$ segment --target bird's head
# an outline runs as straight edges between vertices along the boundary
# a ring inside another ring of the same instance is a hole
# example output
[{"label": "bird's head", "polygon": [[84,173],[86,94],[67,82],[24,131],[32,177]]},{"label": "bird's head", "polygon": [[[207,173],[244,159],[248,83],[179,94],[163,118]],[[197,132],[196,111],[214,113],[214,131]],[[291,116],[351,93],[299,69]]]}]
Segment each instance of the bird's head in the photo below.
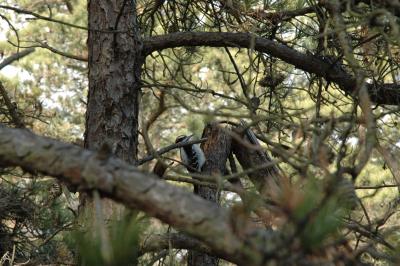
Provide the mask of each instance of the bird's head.
[{"label": "bird's head", "polygon": [[175,143],[180,143],[189,141],[193,135],[193,134],[188,136],[184,135],[181,135],[176,138]]}]

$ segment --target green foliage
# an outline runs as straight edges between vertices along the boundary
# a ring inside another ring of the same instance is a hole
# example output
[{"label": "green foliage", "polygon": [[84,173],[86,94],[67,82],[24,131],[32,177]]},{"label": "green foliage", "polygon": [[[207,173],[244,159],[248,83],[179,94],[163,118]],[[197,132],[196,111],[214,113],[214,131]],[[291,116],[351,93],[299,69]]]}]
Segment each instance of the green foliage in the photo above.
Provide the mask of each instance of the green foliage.
[{"label": "green foliage", "polygon": [[[14,254],[15,262],[21,263],[29,260],[35,264],[45,264],[54,262],[54,258],[59,258],[64,261],[68,261],[70,258],[68,252],[63,252],[60,243],[61,236],[58,234],[64,230],[68,230],[72,224],[74,217],[73,212],[66,207],[66,203],[61,197],[61,191],[60,184],[56,183],[52,180],[38,179],[23,175],[18,171],[6,171],[0,180],[0,253],[2,257],[5,254]],[[17,179],[11,177],[18,177]]]},{"label": "green foliage", "polygon": [[294,212],[294,217],[300,231],[300,236],[302,243],[305,248],[317,248],[329,237],[338,232],[339,228],[341,227],[343,218],[349,211],[348,206],[345,205],[341,198],[344,196],[341,190],[333,192],[333,195],[327,195],[323,185],[319,180],[309,180],[305,185],[303,193],[304,197],[301,203],[297,207]]},{"label": "green foliage", "polygon": [[[137,212],[131,212],[119,220],[115,219],[107,226],[107,229],[100,229],[95,226],[86,226],[84,234],[80,230],[73,233],[73,237],[74,241],[72,242],[76,246],[81,265],[109,265],[138,265],[138,255],[141,237],[148,226],[148,221]],[[104,221],[92,221],[93,224],[101,223]],[[101,237],[103,233],[105,237]],[[105,230],[104,232],[100,230]]]}]

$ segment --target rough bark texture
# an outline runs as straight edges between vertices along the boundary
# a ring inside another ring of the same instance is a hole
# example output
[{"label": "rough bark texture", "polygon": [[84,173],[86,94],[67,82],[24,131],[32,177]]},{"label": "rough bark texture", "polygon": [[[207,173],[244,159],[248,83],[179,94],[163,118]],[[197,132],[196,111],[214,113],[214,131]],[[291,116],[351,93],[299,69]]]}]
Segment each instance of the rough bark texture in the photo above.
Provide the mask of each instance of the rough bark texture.
[{"label": "rough bark texture", "polygon": [[[26,170],[32,170],[56,177],[80,188],[84,191],[96,189],[104,196],[125,204],[127,207],[139,209],[184,232],[204,242],[212,249],[214,254],[229,261],[243,265],[260,265],[262,254],[256,248],[250,237],[243,239],[238,238],[232,230],[230,220],[230,215],[228,211],[183,189],[167,183],[150,174],[145,174],[132,165],[112,156],[107,158],[102,157],[99,153],[83,149],[77,146],[34,135],[26,130],[18,129],[11,129],[0,125],[0,165],[11,166],[20,166]],[[256,235],[252,235],[257,242]]]},{"label": "rough bark texture", "polygon": [[[206,161],[202,169],[202,173],[209,176],[214,176],[217,178],[221,178],[226,172],[226,162],[230,152],[231,138],[221,130],[215,122],[206,126],[203,132],[203,138],[207,136],[207,142],[202,143],[201,147],[204,152],[206,159]],[[207,266],[218,265],[219,258],[211,255],[194,250],[190,250],[188,254],[188,266]],[[219,200],[219,195],[217,190],[209,187],[195,185],[195,193],[207,200],[218,204]]]},{"label": "rough bark texture", "polygon": [[[259,143],[250,143],[248,136],[244,133],[242,133],[242,138],[239,140],[234,139],[232,143],[232,150],[243,169],[246,170],[256,168],[262,165],[266,165],[272,161],[268,154],[261,149],[256,149],[256,145]],[[277,192],[278,189],[279,191],[280,179],[279,171],[276,165],[252,171],[248,174],[249,178],[255,186],[260,193],[264,195],[268,195],[272,191]],[[243,129],[239,128],[238,131],[243,131]],[[247,143],[249,145],[244,145]]]},{"label": "rough bark texture", "polygon": [[[115,34],[99,31],[89,31],[88,40],[89,91],[86,118],[85,147],[92,150],[97,150],[105,146],[109,146],[109,152],[126,161],[132,163],[137,160],[138,122],[138,112],[140,84],[140,73],[143,60],[140,55],[141,44],[139,40],[138,27],[136,23],[136,1],[116,0],[92,0],[88,2],[89,29],[114,30]],[[115,212],[120,212],[121,208],[108,201],[103,201],[103,212],[108,218]],[[86,199],[82,197],[82,203],[86,205]]]},{"label": "rough bark texture", "polygon": [[[202,138],[207,138],[207,141],[201,144],[201,147],[204,153],[206,158],[206,162],[202,168],[202,173],[209,176],[214,176],[217,178],[222,178],[226,173],[226,162],[229,156],[231,147],[231,137],[222,130],[217,123],[210,123],[204,129]],[[216,190],[205,187],[199,186],[199,195],[208,200],[215,202],[219,202],[219,196]]]},{"label": "rough bark texture", "polygon": [[105,143],[111,146],[113,154],[126,161],[133,163],[136,159],[137,150],[138,106],[141,67],[143,60],[138,52],[141,47],[136,22],[136,1],[114,0],[91,0],[88,5],[89,21],[89,28],[93,29],[114,30],[118,33],[108,33],[97,31],[89,31],[88,41],[89,61],[89,90],[86,120],[85,147],[94,150],[98,149]]},{"label": "rough bark texture", "polygon": [[[213,32],[181,32],[164,35],[151,37],[144,40],[144,53],[148,54],[154,51],[169,48],[188,46],[232,47],[251,48],[257,51],[276,57],[305,71],[324,78],[328,81],[335,83],[346,93],[351,95],[354,91],[356,87],[356,78],[352,75],[346,72],[340,67],[332,64],[328,61],[310,54],[302,53],[290,47],[271,40],[260,37],[253,34],[247,33]],[[400,86],[394,83],[386,84],[374,84],[366,83],[371,101],[378,104],[395,105],[400,104]]]}]

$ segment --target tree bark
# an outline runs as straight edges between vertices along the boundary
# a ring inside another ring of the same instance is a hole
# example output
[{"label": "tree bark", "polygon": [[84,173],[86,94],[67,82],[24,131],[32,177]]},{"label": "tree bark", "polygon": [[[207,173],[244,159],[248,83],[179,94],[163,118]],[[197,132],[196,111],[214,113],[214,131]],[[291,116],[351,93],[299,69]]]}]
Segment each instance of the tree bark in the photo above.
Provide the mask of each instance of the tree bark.
[{"label": "tree bark", "polygon": [[[83,149],[75,145],[67,144],[47,138],[37,136],[26,130],[8,128],[0,125],[0,166],[19,166],[28,171],[38,172],[55,177],[72,185],[80,187],[82,191],[98,190],[101,195],[113,199],[118,202],[124,203],[127,207],[141,210],[182,231],[202,241],[212,249],[212,253],[229,261],[243,265],[260,265],[262,254],[256,247],[258,242],[257,233],[244,239],[237,237],[231,226],[231,215],[229,211],[210,202],[200,198],[181,188],[168,183],[150,174],[141,172],[134,166],[112,156],[104,159],[99,153]],[[267,242],[269,247],[274,248],[279,243],[275,242]]]},{"label": "tree bark", "polygon": [[[335,65],[324,59],[310,54],[302,53],[290,47],[280,43],[248,33],[214,32],[179,32],[158,36],[154,36],[144,39],[144,45],[143,50],[146,55],[154,51],[177,47],[187,46],[232,47],[251,48],[259,52],[265,53],[278,58],[300,69],[324,78],[329,82],[335,83],[347,94],[352,95],[356,87],[356,78],[339,66]],[[366,83],[367,88],[371,101],[378,104],[391,105],[396,105],[400,104],[400,86],[394,83],[376,84],[370,83]]]},{"label": "tree bark", "polygon": [[135,1],[113,0],[90,0],[88,5],[89,21],[89,29],[109,30],[114,29],[117,33],[107,33],[99,31],[89,31],[88,41],[89,59],[89,90],[86,120],[85,148],[96,150],[105,143],[110,144],[113,152],[116,156],[132,164],[137,158],[137,147],[138,111],[140,84],[141,67],[143,60],[139,52],[141,47],[136,21],[136,10]]},{"label": "tree bark", "polygon": [[[226,162],[230,153],[231,139],[216,123],[210,123],[205,128],[203,132],[203,138],[207,137],[207,142],[202,143],[201,147],[204,152],[206,159],[206,161],[202,169],[202,174],[210,176],[215,176],[215,178],[221,178],[226,172]],[[209,266],[218,265],[219,258],[196,250],[189,250],[187,265],[192,266]],[[212,202],[219,203],[219,191],[216,189],[204,186],[195,185],[195,194],[196,194],[205,199]]]},{"label": "tree bark", "polygon": [[[90,0],[88,3],[89,25],[88,45],[89,87],[88,100],[86,116],[85,148],[96,150],[103,146],[108,146],[111,153],[130,163],[134,163],[137,158],[138,126],[138,113],[141,67],[143,59],[140,53],[141,44],[136,19],[136,1],[116,0]],[[110,202],[104,202],[106,216],[112,213],[115,206]]]},{"label": "tree bark", "polygon": [[[248,135],[241,126],[235,130],[238,132],[241,139],[234,139],[232,143],[232,150],[243,169],[246,170],[256,168],[262,165],[267,165],[272,162],[271,158],[269,156],[262,148],[259,144],[254,134],[251,131],[248,133],[253,134],[253,140],[250,140]],[[248,174],[249,178],[259,192],[263,195],[269,197],[271,192],[277,193],[281,184],[281,177],[279,173],[279,170],[276,165],[272,165],[264,168],[252,171]]]}]

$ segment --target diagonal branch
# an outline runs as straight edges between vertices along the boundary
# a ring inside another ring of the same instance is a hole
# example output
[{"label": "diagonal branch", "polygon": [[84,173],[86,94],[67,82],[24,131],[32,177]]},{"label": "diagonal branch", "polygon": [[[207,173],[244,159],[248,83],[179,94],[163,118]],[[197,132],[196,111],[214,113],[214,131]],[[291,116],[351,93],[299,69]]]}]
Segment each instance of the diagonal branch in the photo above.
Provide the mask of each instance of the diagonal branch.
[{"label": "diagonal branch", "polygon": [[14,54],[10,56],[3,60],[0,64],[0,70],[8,65],[9,65],[15,61],[16,61],[30,54],[36,50],[33,48],[29,48]]},{"label": "diagonal branch", "polygon": [[66,22],[56,19],[49,17],[43,16],[37,13],[36,13],[26,10],[16,7],[9,6],[5,5],[0,5],[0,9],[12,10],[13,11],[19,14],[31,15],[32,16],[38,19],[39,19],[52,22],[59,23],[59,24],[75,28],[83,30],[88,30],[87,28],[82,26],[76,25]]},{"label": "diagonal branch", "polygon": [[66,26],[82,30],[106,33],[121,33],[122,31],[117,30],[95,29],[91,29],[83,26],[77,25],[57,19],[51,17],[43,16],[37,13],[31,11],[16,7],[5,5],[0,5],[0,9],[12,10],[18,14],[21,14],[30,15],[38,19],[56,23]]},{"label": "diagonal branch", "polygon": [[203,138],[199,140],[194,140],[183,143],[175,143],[159,149],[153,154],[148,155],[145,157],[137,161],[136,165],[141,165],[147,162],[152,160],[157,156],[159,156],[174,149],[180,148],[186,146],[194,144],[201,143],[207,140],[207,138]]},{"label": "diagonal branch", "polygon": [[44,42],[36,41],[41,45],[34,46],[36,47],[40,47],[48,50],[54,53],[62,56],[68,58],[84,62],[87,62],[88,60],[87,56],[83,56],[71,54],[60,50],[48,45],[48,44]]},{"label": "diagonal branch", "polygon": [[[148,55],[155,51],[171,48],[186,46],[232,47],[245,48],[252,48],[258,52],[265,53],[278,58],[302,70],[324,78],[328,81],[335,83],[347,94],[352,95],[356,86],[356,80],[354,76],[348,73],[340,67],[333,65],[328,61],[310,54],[300,52],[290,47],[277,42],[248,33],[212,32],[179,32],[158,36],[148,37],[143,40],[143,54]],[[367,88],[372,102],[377,104],[396,105],[400,104],[400,86],[392,83],[388,84],[375,84],[367,83]]]},{"label": "diagonal branch", "polygon": [[229,211],[194,195],[188,191],[170,184],[140,171],[135,167],[110,155],[107,159],[95,152],[83,149],[77,146],[35,135],[26,130],[8,128],[0,125],[0,164],[8,166],[19,166],[29,171],[37,171],[63,180],[84,190],[96,189],[103,195],[122,203],[131,208],[137,208],[153,216],[202,241],[210,247],[215,254],[232,262],[244,265],[256,265],[260,263],[261,257],[260,252],[249,246],[253,244],[248,238],[244,241],[236,236],[231,228]]}]

